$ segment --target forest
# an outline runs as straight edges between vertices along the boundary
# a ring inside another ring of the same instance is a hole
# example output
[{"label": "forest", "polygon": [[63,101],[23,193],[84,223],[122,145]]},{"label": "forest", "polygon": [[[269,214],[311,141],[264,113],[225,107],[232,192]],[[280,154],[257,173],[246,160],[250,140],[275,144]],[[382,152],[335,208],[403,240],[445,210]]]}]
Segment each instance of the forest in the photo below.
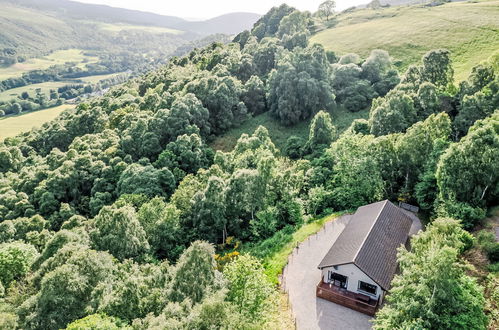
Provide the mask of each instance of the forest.
[{"label": "forest", "polygon": [[[456,84],[449,50],[433,49],[402,73],[385,50],[374,50],[366,59],[354,54],[338,55],[308,41],[315,31],[311,14],[285,5],[273,8],[255,24],[252,30],[239,33],[230,44],[216,43],[172,59],[160,68],[115,87],[101,97],[89,99],[40,128],[0,142],[0,328],[15,329],[191,329],[244,329],[281,328],[280,293],[254,248],[265,249],[283,235],[332,212],[351,210],[383,199],[418,204],[428,220],[427,228],[414,239],[411,250],[399,250],[400,272],[394,280],[390,296],[373,323],[376,329],[486,329],[495,316],[484,313],[487,303],[483,288],[468,272],[461,256],[476,243],[469,231],[477,226],[499,199],[499,57],[476,65],[468,79]],[[210,141],[254,116],[266,112],[287,127],[312,118],[307,140],[293,135],[279,151],[263,125],[251,134],[243,134],[231,152],[211,150]],[[369,109],[369,118],[356,120],[340,135],[334,124],[339,107],[351,112]],[[487,244],[487,257],[497,273],[498,243]]]}]

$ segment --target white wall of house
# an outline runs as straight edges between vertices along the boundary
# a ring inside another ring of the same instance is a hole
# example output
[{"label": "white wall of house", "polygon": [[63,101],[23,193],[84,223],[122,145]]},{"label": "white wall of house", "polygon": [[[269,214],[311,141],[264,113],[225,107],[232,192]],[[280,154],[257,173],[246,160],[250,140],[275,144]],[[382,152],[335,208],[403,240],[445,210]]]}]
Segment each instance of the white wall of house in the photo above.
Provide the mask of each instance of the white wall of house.
[{"label": "white wall of house", "polygon": [[[337,273],[342,275],[348,277],[347,290],[352,292],[365,294],[370,296],[381,301],[384,293],[380,286],[377,284],[368,276],[360,269],[352,263],[351,264],[339,265],[336,269],[333,267],[322,268],[322,277],[324,282],[328,283],[328,273],[329,271]],[[361,281],[373,285],[377,286],[376,295],[368,294],[358,289],[359,285],[359,281]]]}]

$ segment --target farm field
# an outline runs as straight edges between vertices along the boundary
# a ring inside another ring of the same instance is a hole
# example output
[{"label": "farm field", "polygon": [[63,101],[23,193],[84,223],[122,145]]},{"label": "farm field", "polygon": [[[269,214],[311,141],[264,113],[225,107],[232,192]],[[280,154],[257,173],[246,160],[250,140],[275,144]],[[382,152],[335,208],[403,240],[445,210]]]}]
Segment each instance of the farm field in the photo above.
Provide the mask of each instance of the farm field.
[{"label": "farm field", "polygon": [[399,68],[403,71],[411,64],[420,61],[421,56],[431,49],[446,48],[451,51],[454,64],[456,81],[461,81],[467,78],[473,66],[487,59],[499,51],[499,0],[481,1],[449,3],[438,7],[424,8],[417,6],[408,6],[395,7],[378,10],[364,9],[338,16],[338,24],[334,27],[320,32],[312,37],[312,41],[324,45],[326,49],[335,51],[338,55],[355,52],[365,58],[374,49],[386,49],[398,62]]},{"label": "farm field", "polygon": [[79,80],[84,81],[82,82],[93,84],[97,83],[102,80],[114,77],[125,73],[123,72],[120,72],[116,73],[101,75],[96,75],[85,77],[79,78]]},{"label": "farm field", "polygon": [[69,84],[77,84],[77,82],[71,81],[58,81],[54,82],[46,82],[37,84],[33,84],[12,89],[6,90],[0,93],[0,101],[8,101],[20,95],[24,92],[29,92],[30,96],[34,96],[37,88],[40,88],[42,92],[48,95],[51,89],[56,89]]},{"label": "farm field", "polygon": [[98,58],[93,56],[86,56],[81,49],[68,49],[66,50],[62,50],[56,51],[46,56],[39,58],[35,58],[29,59],[25,62],[21,63],[17,63],[11,66],[0,68],[0,80],[3,80],[22,76],[23,73],[33,70],[41,70],[49,68],[50,66],[72,62],[78,63],[77,67],[82,67],[87,63],[97,62]]},{"label": "farm field", "polygon": [[111,32],[116,32],[116,33],[127,30],[135,31],[139,31],[151,33],[156,34],[160,34],[164,33],[178,35],[185,33],[186,32],[170,28],[151,26],[134,25],[128,24],[123,24],[115,23],[117,24],[102,23],[98,23],[99,27],[103,30]]},{"label": "farm field", "polygon": [[65,110],[74,108],[74,105],[62,105],[57,107],[27,113],[14,116],[10,116],[0,119],[0,141],[8,137],[12,137],[24,132],[31,130],[32,128],[39,127],[45,123],[54,119]]}]

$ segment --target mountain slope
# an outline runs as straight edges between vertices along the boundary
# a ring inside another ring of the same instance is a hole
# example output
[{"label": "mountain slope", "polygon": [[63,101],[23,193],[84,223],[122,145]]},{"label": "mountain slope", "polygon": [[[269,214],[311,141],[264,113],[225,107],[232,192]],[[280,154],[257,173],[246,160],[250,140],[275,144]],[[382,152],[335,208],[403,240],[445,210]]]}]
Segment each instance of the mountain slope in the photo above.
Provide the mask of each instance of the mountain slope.
[{"label": "mountain slope", "polygon": [[175,28],[193,32],[200,34],[213,34],[222,32],[228,34],[236,34],[242,31],[251,29],[253,25],[261,16],[260,14],[240,12],[238,13],[231,13],[216,17],[205,21],[183,22],[174,25]]},{"label": "mountain slope", "polygon": [[419,6],[397,7],[378,10],[362,9],[349,13],[341,14],[337,17],[338,23],[335,27],[322,31],[313,37],[311,41],[323,44],[327,49],[343,54],[351,52],[366,56],[374,49],[383,49],[388,51],[395,59],[399,61],[398,65],[403,71],[409,64],[418,62],[421,56],[429,50],[437,48],[448,48],[452,53],[457,80],[463,80],[469,73],[474,65],[486,59],[499,50],[499,0],[475,2],[456,2],[430,8],[423,8]]},{"label": "mountain slope", "polygon": [[186,21],[179,17],[159,15],[152,13],[113,7],[102,5],[82,3],[74,1],[62,0],[3,0],[2,2],[9,2],[13,4],[47,12],[52,12],[55,16],[64,15],[66,18],[71,19],[97,20],[98,21],[115,23],[117,22],[124,23],[170,27],[174,25]]}]

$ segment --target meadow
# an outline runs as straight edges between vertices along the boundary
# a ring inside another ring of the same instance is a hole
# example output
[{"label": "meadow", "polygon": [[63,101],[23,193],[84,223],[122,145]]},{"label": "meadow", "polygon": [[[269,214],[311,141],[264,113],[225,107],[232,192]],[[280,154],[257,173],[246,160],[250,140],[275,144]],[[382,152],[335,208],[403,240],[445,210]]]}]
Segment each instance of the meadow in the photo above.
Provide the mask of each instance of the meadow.
[{"label": "meadow", "polygon": [[58,50],[46,56],[28,59],[27,61],[21,63],[17,63],[8,67],[0,67],[0,80],[3,80],[22,76],[23,73],[34,70],[43,70],[55,65],[69,63],[78,63],[74,66],[83,68],[86,63],[94,63],[98,61],[98,57],[85,55],[82,49],[69,49],[65,50]]},{"label": "meadow", "polygon": [[105,31],[113,32],[117,33],[123,31],[139,31],[151,33],[156,34],[162,34],[164,33],[169,34],[180,35],[186,32],[170,28],[151,26],[136,25],[115,23],[116,24],[101,23],[97,23],[100,28]]},{"label": "meadow", "polygon": [[374,49],[386,49],[397,62],[400,70],[404,71],[410,64],[419,62],[422,55],[431,49],[446,48],[452,52],[456,81],[461,81],[467,78],[473,66],[487,59],[499,51],[499,0],[481,1],[449,3],[441,6],[426,8],[419,6],[407,6],[384,8],[379,10],[365,9],[338,15],[336,19],[338,24],[332,28],[322,31],[312,37],[312,41],[324,45],[326,49],[335,51],[339,55],[353,52],[365,57]]},{"label": "meadow", "polygon": [[26,132],[36,127],[39,127],[45,123],[54,119],[65,110],[74,108],[74,105],[65,104],[60,106],[28,113],[22,113],[19,115],[6,117],[0,120],[0,141],[8,137],[13,137],[21,133]]},{"label": "meadow", "polygon": [[0,101],[9,101],[19,96],[24,92],[28,92],[29,96],[33,98],[36,94],[36,89],[40,88],[42,93],[49,95],[51,88],[56,90],[59,88],[69,84],[78,84],[77,82],[71,81],[58,81],[54,82],[46,82],[37,84],[33,84],[12,89],[6,90],[0,93]]}]

